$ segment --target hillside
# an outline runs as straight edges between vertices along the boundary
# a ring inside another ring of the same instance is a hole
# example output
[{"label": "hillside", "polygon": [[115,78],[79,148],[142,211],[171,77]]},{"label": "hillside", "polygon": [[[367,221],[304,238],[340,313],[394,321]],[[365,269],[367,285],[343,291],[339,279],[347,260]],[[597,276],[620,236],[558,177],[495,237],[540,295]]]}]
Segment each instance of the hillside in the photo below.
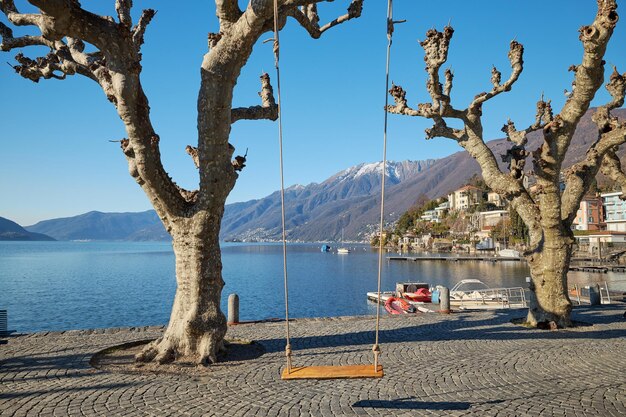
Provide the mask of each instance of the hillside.
[{"label": "hillside", "polygon": [[[367,240],[371,232],[376,230],[379,219],[379,189],[374,186],[369,194],[364,193],[344,199],[339,198],[317,208],[315,216],[305,212],[306,202],[312,198],[301,189],[297,190],[290,189],[286,194],[288,238],[294,240],[314,241],[337,240],[342,227],[345,229],[345,238],[353,240]],[[475,174],[480,174],[479,166],[464,150],[428,164],[428,169],[422,169],[400,181],[388,180],[386,195],[386,222],[394,221],[405,211],[412,206],[420,195],[424,194],[431,199],[444,196],[463,185]],[[229,238],[242,239],[279,239],[280,216],[272,210],[272,216],[265,216],[264,222],[256,222],[260,215],[265,214],[272,208],[279,209],[280,201],[276,193],[263,199],[241,204],[252,204],[261,210],[256,212],[249,211],[239,218],[234,215],[242,212],[229,212],[231,205],[226,208],[229,217],[224,219],[224,235]],[[582,119],[573,138],[563,166],[568,167],[582,159],[586,151],[597,136],[596,126],[591,119],[592,109]],[[499,139],[487,142],[492,150],[504,170],[505,166],[499,158],[512,144],[505,139]],[[542,143],[540,132],[536,132],[530,135],[527,149],[535,151]],[[231,222],[241,222],[250,226],[247,228],[227,229]],[[618,109],[613,113],[621,118],[626,118],[626,109]],[[532,167],[532,159],[527,160],[527,171]],[[622,150],[619,156],[624,157],[626,150]]]},{"label": "hillside", "polygon": [[[336,174],[319,184],[315,183],[304,186],[292,186],[285,190],[285,204],[287,236],[289,240],[312,241],[330,241],[339,239],[343,226],[347,238],[354,238],[350,228],[354,223],[354,218],[360,214],[352,208],[367,200],[372,196],[380,194],[382,162],[367,164],[361,164],[347,169]],[[249,240],[277,240],[281,235],[280,200],[280,193],[276,192],[262,199],[227,205],[222,225],[222,236],[226,239]],[[387,186],[400,184],[430,169],[437,160],[417,161],[388,162],[385,168],[386,181]]]},{"label": "hillside", "polygon": [[43,234],[30,232],[26,230],[18,224],[6,218],[0,217],[0,241],[54,241],[55,239],[49,236]]},{"label": "hillside", "polygon": [[114,240],[147,241],[169,240],[170,239],[154,210],[136,213],[105,213],[94,211],[77,216],[42,221],[34,225],[25,227],[28,231],[47,234],[58,240]]}]

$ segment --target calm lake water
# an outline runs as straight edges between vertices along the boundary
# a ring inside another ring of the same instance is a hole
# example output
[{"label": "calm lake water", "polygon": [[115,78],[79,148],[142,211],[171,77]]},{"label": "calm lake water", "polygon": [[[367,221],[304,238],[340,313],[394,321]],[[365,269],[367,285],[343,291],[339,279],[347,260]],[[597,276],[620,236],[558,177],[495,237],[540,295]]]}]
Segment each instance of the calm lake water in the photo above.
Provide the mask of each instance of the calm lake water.
[{"label": "calm lake water", "polygon": [[[8,309],[9,329],[24,332],[164,324],[168,321],[175,290],[174,258],[170,243],[160,242],[140,243],[132,242],[0,242],[0,309]],[[376,305],[366,300],[366,292],[376,290],[378,255],[367,246],[357,246],[349,256],[320,252],[320,244],[293,244],[288,246],[288,264],[291,318],[375,314]],[[226,243],[222,245],[223,259],[223,274],[226,285],[223,292],[223,308],[225,312],[228,294],[237,293],[240,298],[240,320],[253,320],[284,316],[282,246],[278,244],[236,244]],[[529,274],[526,262],[405,262],[384,260],[382,290],[393,290],[397,281],[415,281],[451,286],[462,279],[476,278],[493,287],[526,286],[525,279]],[[578,274],[575,278],[580,282],[607,278],[607,274]]]}]

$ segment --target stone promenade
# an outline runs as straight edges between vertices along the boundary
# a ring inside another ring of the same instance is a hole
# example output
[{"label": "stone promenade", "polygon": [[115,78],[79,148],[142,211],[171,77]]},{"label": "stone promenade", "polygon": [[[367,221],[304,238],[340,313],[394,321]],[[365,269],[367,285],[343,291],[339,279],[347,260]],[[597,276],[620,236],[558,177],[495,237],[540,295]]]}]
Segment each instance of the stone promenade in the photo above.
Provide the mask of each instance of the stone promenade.
[{"label": "stone promenade", "polygon": [[[258,323],[230,327],[228,337],[256,340],[248,349],[253,355],[221,363],[200,374],[182,375],[163,373],[109,372],[93,368],[89,362],[95,353],[113,345],[157,337],[163,328],[132,328],[42,333],[10,337],[7,344],[0,345],[0,415],[105,416],[212,416],[320,416],[379,415],[417,416],[424,415],[459,416],[626,416],[626,321],[623,317],[624,304],[592,308],[575,308],[574,319],[593,325],[570,330],[548,331],[531,330],[511,324],[510,319],[524,315],[523,311],[460,312],[449,315],[423,314],[412,317],[382,317],[380,339],[385,378],[375,379],[282,381],[279,375],[284,363],[284,323]],[[291,323],[294,366],[371,363],[375,320],[371,317],[299,320]]]}]

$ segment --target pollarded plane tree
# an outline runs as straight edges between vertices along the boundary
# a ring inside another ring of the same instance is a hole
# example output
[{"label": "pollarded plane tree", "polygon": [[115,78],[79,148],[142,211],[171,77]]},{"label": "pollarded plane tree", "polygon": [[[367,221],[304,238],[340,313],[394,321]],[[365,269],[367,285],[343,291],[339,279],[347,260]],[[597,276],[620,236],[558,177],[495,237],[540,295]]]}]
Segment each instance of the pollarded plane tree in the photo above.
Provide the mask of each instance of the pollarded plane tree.
[{"label": "pollarded plane tree", "polygon": [[[204,364],[216,361],[227,330],[226,319],[219,307],[223,285],[219,232],[226,199],[245,163],[245,157],[239,156],[232,160],[235,148],[229,143],[231,125],[240,120],[278,119],[278,109],[268,74],[261,75],[261,105],[244,108],[232,108],[233,92],[241,70],[261,36],[274,29],[274,0],[250,0],[245,10],[241,10],[237,0],[215,0],[219,31],[208,35],[208,52],[204,55],[201,66],[201,81],[197,104],[197,146],[186,147],[199,171],[199,189],[185,190],[170,178],[160,160],[159,139],[151,121],[148,101],[141,84],[141,48],[148,25],[155,16],[155,10],[144,9],[135,23],[131,16],[132,0],[115,0],[116,17],[96,15],[84,9],[78,0],[29,0],[39,13],[20,13],[13,0],[0,0],[0,8],[9,25],[0,22],[1,51],[20,50],[35,46],[49,48],[48,55],[32,59],[18,52],[14,69],[21,76],[36,82],[42,79],[64,79],[71,75],[82,75],[96,82],[116,109],[125,127],[127,137],[121,141],[121,148],[128,162],[129,172],[144,191],[173,240],[177,288],[169,324],[162,337],[146,347],[137,359],[162,363],[181,360]],[[351,0],[347,13],[321,26],[317,6],[329,0],[277,0],[279,30],[284,27],[288,17],[294,18],[313,38],[319,38],[325,31],[361,14],[363,0]],[[14,36],[13,28],[19,26],[29,26],[37,35]]]},{"label": "pollarded plane tree", "polygon": [[[565,327],[571,326],[571,304],[567,291],[567,276],[574,240],[571,227],[580,203],[595,177],[600,171],[620,183],[626,192],[626,179],[615,151],[626,141],[626,123],[611,116],[611,110],[623,106],[626,81],[626,74],[619,74],[615,68],[606,87],[613,100],[594,111],[593,120],[597,126],[597,140],[589,147],[583,160],[568,169],[565,176],[565,188],[562,193],[559,184],[563,161],[577,126],[604,81],[605,66],[604,55],[618,18],[616,0],[598,0],[598,10],[593,23],[580,29],[579,37],[583,47],[582,63],[569,67],[574,74],[571,92],[559,114],[554,115],[550,102],[541,98],[537,103],[535,123],[520,131],[511,120],[502,128],[512,144],[501,160],[508,163],[508,173],[499,168],[496,157],[486,144],[483,136],[482,107],[486,102],[504,92],[509,92],[523,71],[523,46],[515,40],[511,42],[508,57],[511,67],[510,77],[503,82],[500,72],[494,67],[491,72],[492,88],[475,96],[465,110],[454,107],[451,102],[453,75],[450,69],[445,70],[442,83],[440,76],[441,66],[446,62],[453,29],[449,25],[441,32],[433,29],[428,31],[425,40],[420,43],[425,52],[427,87],[431,102],[418,104],[417,108],[408,107],[404,89],[394,85],[390,92],[396,104],[387,106],[387,112],[431,119],[434,125],[426,130],[426,138],[443,137],[457,141],[479,164],[486,185],[507,199],[528,227],[530,238],[529,248],[524,254],[529,264],[532,277],[530,302],[527,322],[533,326],[543,323]],[[523,183],[525,160],[531,156],[533,164],[531,173],[536,179],[535,190],[526,189]],[[526,148],[528,134],[535,131],[543,133],[543,141],[539,148],[530,152]],[[462,123],[462,128],[449,127],[445,119],[456,119]]]}]

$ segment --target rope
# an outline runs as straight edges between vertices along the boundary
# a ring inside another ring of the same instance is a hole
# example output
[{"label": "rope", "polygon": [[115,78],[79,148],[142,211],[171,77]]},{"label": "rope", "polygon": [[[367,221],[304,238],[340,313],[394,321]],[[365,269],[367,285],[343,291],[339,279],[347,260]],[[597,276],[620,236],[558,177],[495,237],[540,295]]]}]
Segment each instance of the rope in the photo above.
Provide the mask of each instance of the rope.
[{"label": "rope", "polygon": [[285,207],[283,149],[282,111],[281,100],[279,57],[279,39],[278,16],[278,0],[274,0],[273,4],[274,8],[274,35],[273,50],[275,62],[277,89],[278,121],[279,157],[281,190],[280,188],[281,204],[282,238],[283,258],[283,274],[284,282],[285,304],[286,340],[285,352],[287,359],[287,369],[290,374],[291,370],[291,351],[289,321],[289,308],[288,285],[287,262],[286,228],[285,225]]},{"label": "rope", "polygon": [[[289,316],[288,280],[287,265],[287,254],[285,216],[284,177],[283,150],[283,139],[280,82],[279,55],[278,0],[273,0],[274,23],[274,30],[273,49],[275,62],[277,89],[277,100],[278,110],[280,183],[282,235],[283,259],[283,269],[285,300],[286,341],[285,352],[287,360],[287,372],[291,373],[291,356],[292,352],[290,341]],[[393,5],[392,0],[388,0],[387,25],[387,35],[388,41],[386,63],[385,107],[384,116],[383,155],[381,190],[381,206],[379,232],[379,244],[377,288],[378,301],[375,331],[375,342],[372,348],[374,356],[374,371],[377,372],[380,352],[379,341],[380,315],[380,302],[382,267],[384,215],[385,185],[385,172],[386,166],[388,114],[386,110],[388,103],[390,53],[392,42],[392,36],[395,24],[404,21],[393,21],[392,16]]]},{"label": "rope", "polygon": [[381,283],[383,255],[383,240],[384,218],[385,182],[385,174],[386,166],[388,114],[386,110],[388,103],[390,56],[394,21],[393,20],[393,7],[392,0],[388,0],[387,21],[387,37],[388,41],[386,55],[386,74],[384,120],[383,143],[383,157],[381,177],[381,199],[380,212],[379,235],[378,273],[377,280],[377,308],[375,332],[375,342],[372,348],[374,356],[374,371],[378,371],[378,360],[380,352],[379,341],[380,315]]}]

